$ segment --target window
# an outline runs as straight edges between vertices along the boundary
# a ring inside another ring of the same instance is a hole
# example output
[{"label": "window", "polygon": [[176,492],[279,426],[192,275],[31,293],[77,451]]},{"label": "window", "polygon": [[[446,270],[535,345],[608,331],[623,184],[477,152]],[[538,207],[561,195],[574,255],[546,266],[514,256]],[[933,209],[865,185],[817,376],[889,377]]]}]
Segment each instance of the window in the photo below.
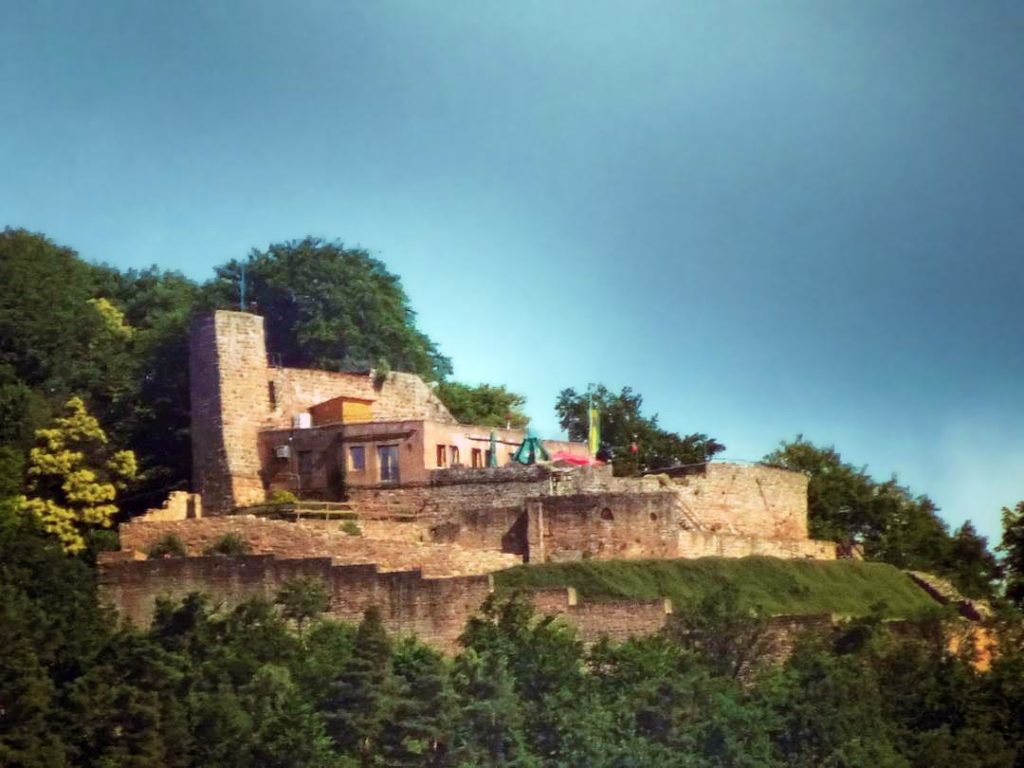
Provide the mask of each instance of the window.
[{"label": "window", "polygon": [[459,449],[457,446],[449,446],[449,452],[450,464],[453,466],[460,464],[460,460]]},{"label": "window", "polygon": [[354,472],[362,472],[365,468],[365,450],[364,446],[351,446],[349,450],[350,456],[350,470]]},{"label": "window", "polygon": [[398,445],[378,446],[378,457],[380,473],[380,481],[383,483],[399,483],[399,459]]},{"label": "window", "polygon": [[312,474],[314,468],[313,455],[313,451],[298,451],[298,473],[301,475],[305,475]]},{"label": "window", "polygon": [[439,444],[436,447],[436,466],[440,468],[447,466],[447,446]]},{"label": "window", "polygon": [[471,452],[471,466],[474,468],[481,468],[484,466],[483,459],[483,454],[482,450],[477,448],[473,448]]}]

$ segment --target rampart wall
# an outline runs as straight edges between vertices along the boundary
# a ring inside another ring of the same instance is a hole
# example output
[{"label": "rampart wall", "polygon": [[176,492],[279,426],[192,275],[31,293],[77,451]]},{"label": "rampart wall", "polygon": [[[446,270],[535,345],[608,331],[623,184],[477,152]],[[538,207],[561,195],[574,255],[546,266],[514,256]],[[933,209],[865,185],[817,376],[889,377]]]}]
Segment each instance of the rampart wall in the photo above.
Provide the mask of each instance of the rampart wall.
[{"label": "rampart wall", "polygon": [[138,626],[145,627],[151,622],[156,598],[180,600],[192,592],[205,592],[229,608],[254,597],[272,598],[287,581],[301,577],[318,580],[325,585],[330,596],[329,616],[343,621],[358,622],[367,608],[375,605],[380,608],[385,626],[392,632],[415,632],[422,640],[444,650],[452,650],[467,621],[478,609],[491,590],[490,577],[426,578],[418,571],[381,572],[373,565],[336,565],[328,558],[278,559],[268,554],[237,557],[170,558],[140,561],[101,557],[99,568],[99,590],[102,601],[117,606],[122,616]]},{"label": "rampart wall", "polygon": [[678,556],[678,534],[682,523],[676,511],[677,498],[674,493],[599,493],[534,498],[528,502],[528,558],[530,562],[553,562],[594,558],[604,560],[650,558],[672,558]]},{"label": "rampart wall", "polygon": [[766,555],[787,558],[835,559],[835,544],[806,538],[806,475],[767,467],[710,464],[680,478],[656,475],[639,478],[615,478],[609,466],[564,470],[542,467],[508,467],[492,470],[452,469],[432,472],[428,482],[397,487],[369,487],[349,490],[354,504],[366,518],[403,518],[402,532],[416,531],[419,540],[456,543],[466,547],[497,550],[525,555],[534,562],[589,558],[608,559]]},{"label": "rampart wall", "polygon": [[397,515],[414,515],[420,517],[435,517],[458,511],[521,507],[526,497],[552,493],[553,473],[542,466],[512,466],[491,469],[466,469],[458,468],[432,471],[427,482],[404,484],[400,486],[378,486],[354,487],[349,489],[349,499],[368,517],[389,517]]},{"label": "rampart wall", "polygon": [[704,466],[702,473],[679,477],[674,481],[683,503],[704,530],[777,539],[807,539],[807,487],[809,480],[805,474],[765,466],[710,463]]},{"label": "rampart wall", "polygon": [[754,555],[775,557],[786,559],[801,559],[834,560],[837,556],[837,548],[835,542],[821,540],[765,538],[704,531],[678,531],[677,536],[677,557],[687,558],[714,557],[740,558]]},{"label": "rampart wall", "polygon": [[292,522],[262,519],[250,516],[219,516],[194,520],[158,521],[138,521],[123,524],[120,529],[122,551],[146,552],[161,538],[173,534],[183,543],[189,556],[200,556],[227,534],[232,534],[245,543],[250,553],[272,555],[284,558],[327,557],[351,564],[377,564],[382,571],[419,569],[429,576],[450,576],[487,573],[521,564],[523,558],[495,550],[478,550],[452,545],[376,539],[357,535],[348,535],[337,521],[314,521]]},{"label": "rampart wall", "polygon": [[593,644],[604,636],[615,642],[624,642],[632,637],[653,634],[663,629],[672,611],[672,602],[666,598],[649,601],[624,600],[579,602],[574,588],[554,588],[533,592],[531,596],[536,612],[540,615],[554,616],[562,619],[575,628],[578,639],[587,644]]}]

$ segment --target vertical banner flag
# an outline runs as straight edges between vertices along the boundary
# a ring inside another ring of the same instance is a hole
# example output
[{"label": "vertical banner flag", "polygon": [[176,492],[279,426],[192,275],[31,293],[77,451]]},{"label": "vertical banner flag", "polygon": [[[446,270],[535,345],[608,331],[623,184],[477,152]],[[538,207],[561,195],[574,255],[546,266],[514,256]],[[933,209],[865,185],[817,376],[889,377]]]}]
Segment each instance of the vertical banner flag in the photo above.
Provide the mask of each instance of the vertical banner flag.
[{"label": "vertical banner flag", "polygon": [[596,407],[591,406],[589,409],[589,419],[588,446],[591,456],[595,456],[600,448],[600,414]]}]

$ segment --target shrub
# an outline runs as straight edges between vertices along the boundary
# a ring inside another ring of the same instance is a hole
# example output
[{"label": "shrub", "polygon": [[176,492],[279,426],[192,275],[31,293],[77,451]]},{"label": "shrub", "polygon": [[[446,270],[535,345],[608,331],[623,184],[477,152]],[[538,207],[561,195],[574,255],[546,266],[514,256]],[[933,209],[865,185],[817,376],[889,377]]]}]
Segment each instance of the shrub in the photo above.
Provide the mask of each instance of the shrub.
[{"label": "shrub", "polygon": [[387,381],[391,373],[391,368],[386,359],[380,359],[373,371],[373,382],[375,389],[380,390]]},{"label": "shrub", "polygon": [[353,536],[362,536],[362,531],[358,524],[353,520],[346,520],[341,523],[341,530],[348,535]]},{"label": "shrub", "polygon": [[186,546],[176,534],[170,533],[163,536],[151,545],[147,551],[147,555],[151,558],[176,557],[185,557],[187,554]]},{"label": "shrub", "polygon": [[275,603],[281,606],[284,617],[295,621],[301,631],[306,622],[315,618],[326,611],[330,604],[330,597],[326,586],[319,580],[303,577],[288,580],[282,587],[275,598]]},{"label": "shrub", "polygon": [[205,555],[212,555],[235,556],[245,555],[250,553],[250,548],[248,544],[235,533],[227,533],[211,545],[205,551]]},{"label": "shrub", "polygon": [[297,502],[297,497],[290,491],[282,489],[275,489],[268,494],[267,501],[271,504],[292,504]]}]

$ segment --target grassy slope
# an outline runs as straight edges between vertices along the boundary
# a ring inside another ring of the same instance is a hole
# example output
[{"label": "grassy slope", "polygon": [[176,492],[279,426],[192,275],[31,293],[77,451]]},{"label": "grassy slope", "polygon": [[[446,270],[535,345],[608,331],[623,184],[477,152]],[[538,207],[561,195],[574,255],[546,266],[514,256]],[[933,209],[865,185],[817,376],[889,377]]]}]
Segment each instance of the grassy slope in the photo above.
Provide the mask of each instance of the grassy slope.
[{"label": "grassy slope", "polygon": [[885,564],[848,561],[803,561],[758,557],[740,559],[706,558],[692,560],[596,561],[521,566],[494,574],[498,591],[557,586],[574,586],[581,600],[670,597],[678,613],[728,582],[738,587],[742,603],[761,608],[771,614],[809,614],[832,613],[854,616],[867,615],[877,603],[884,603],[883,616],[895,618],[917,618],[937,610],[938,605],[898,569]]}]

